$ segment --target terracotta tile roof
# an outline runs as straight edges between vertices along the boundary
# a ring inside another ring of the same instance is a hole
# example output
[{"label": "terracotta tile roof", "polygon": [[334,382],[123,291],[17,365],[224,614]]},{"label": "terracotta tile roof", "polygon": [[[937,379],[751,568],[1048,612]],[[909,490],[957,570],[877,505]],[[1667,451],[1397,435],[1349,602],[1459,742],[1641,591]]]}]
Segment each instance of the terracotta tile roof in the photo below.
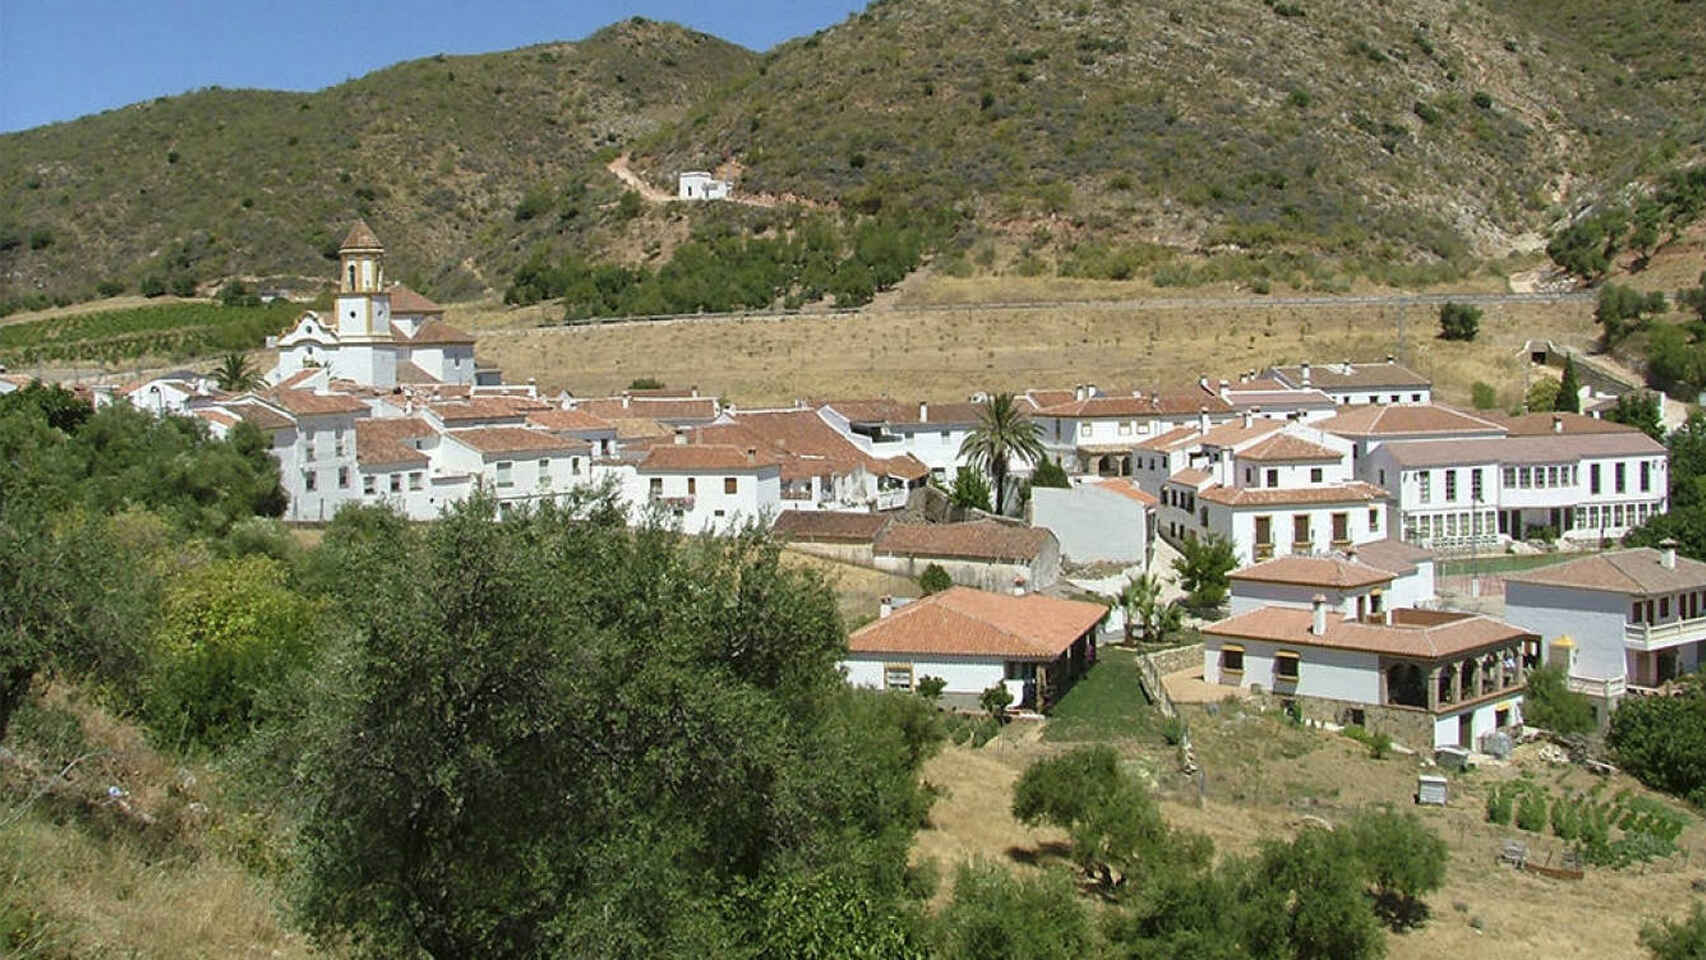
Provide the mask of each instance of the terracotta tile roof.
[{"label": "terracotta tile roof", "polygon": [[532,414],[547,409],[543,403],[532,399],[501,396],[471,396],[465,399],[439,400],[428,403],[428,409],[447,425],[492,420],[511,420],[519,422]]},{"label": "terracotta tile roof", "polygon": [[406,315],[444,313],[444,308],[423,295],[400,283],[395,283],[387,290],[393,315],[400,314]]},{"label": "terracotta tile roof", "polygon": [[625,404],[623,397],[574,401],[574,407],[608,420],[627,418],[643,418],[678,424],[712,421],[720,413],[717,399],[708,397],[681,399],[652,399],[641,397],[630,397]]},{"label": "terracotta tile roof", "polygon": [[582,410],[550,409],[527,414],[527,423],[546,429],[560,431],[606,432],[616,430],[616,424]]},{"label": "terracotta tile roof", "polygon": [[955,558],[999,562],[1030,562],[1036,559],[1054,536],[1045,528],[1014,526],[988,520],[947,524],[899,524],[889,527],[876,542],[877,553],[891,555]]},{"label": "terracotta tile roof", "polygon": [[383,250],[382,245],[364,219],[357,219],[346,236],[339,250]]},{"label": "terracotta tile roof", "polygon": [[1237,454],[1238,459],[1257,461],[1316,461],[1327,460],[1336,462],[1343,459],[1343,455],[1337,451],[1292,434],[1281,434],[1252,445]]},{"label": "terracotta tile roof", "polygon": [[887,399],[871,400],[850,400],[833,401],[823,404],[852,422],[897,425],[974,425],[980,422],[982,405],[968,402],[924,403],[924,418],[920,418],[920,404],[907,404]]},{"label": "terracotta tile roof", "polygon": [[438,345],[475,344],[474,336],[441,320],[431,319],[422,324],[412,337],[407,338],[408,343],[415,346],[430,345]]},{"label": "terracotta tile roof", "polygon": [[398,364],[396,372],[396,383],[401,384],[425,385],[436,384],[442,382],[412,361],[405,361]]},{"label": "terracotta tile roof", "polygon": [[779,539],[797,541],[871,544],[893,520],[884,514],[798,510],[784,510],[778,515],[772,530]]},{"label": "terracotta tile roof", "polygon": [[1172,429],[1136,445],[1135,449],[1148,450],[1158,452],[1167,452],[1190,445],[1201,436],[1194,426],[1180,426]]},{"label": "terracotta tile roof", "polygon": [[928,472],[928,467],[910,454],[881,459],[867,454],[824,421],[814,409],[732,414],[726,423],[709,424],[695,429],[695,437],[701,442],[728,444],[742,449],[755,448],[776,458],[782,465],[784,478],[799,479],[814,476],[847,474],[860,467],[877,476],[892,476],[910,480],[922,479]]},{"label": "terracotta tile roof", "polygon": [[193,415],[221,425],[227,427],[234,427],[240,422],[240,418],[219,408],[199,408],[192,411]]},{"label": "terracotta tile roof", "polygon": [[1674,569],[1662,566],[1662,551],[1650,547],[1604,553],[1524,572],[1505,574],[1502,578],[1508,583],[1561,586],[1642,596],[1696,590],[1706,587],[1706,564],[1678,555]]},{"label": "terracotta tile roof", "polygon": [[1334,556],[1314,556],[1290,555],[1275,558],[1229,573],[1229,579],[1319,587],[1341,590],[1392,582],[1395,576],[1392,572]]},{"label": "terracotta tile roof", "polygon": [[[1363,389],[1389,387],[1411,388],[1431,386],[1430,379],[1395,363],[1350,363],[1348,371],[1343,364],[1310,364],[1308,386],[1329,389]],[[1303,386],[1302,366],[1273,367],[1263,373],[1274,375],[1290,386],[1298,387]]]},{"label": "terracotta tile roof", "polygon": [[544,452],[585,452],[590,448],[584,442],[543,431],[517,426],[484,426],[447,431],[444,435],[486,455]]},{"label": "terracotta tile roof", "polygon": [[1337,401],[1318,390],[1241,390],[1229,389],[1228,399],[1234,408],[1240,410],[1259,408],[1266,410],[1280,410],[1304,408],[1321,409],[1332,409],[1338,406]]},{"label": "terracotta tile roof", "polygon": [[1247,427],[1240,417],[1213,427],[1201,437],[1201,444],[1223,447],[1231,447],[1267,436],[1287,426],[1286,421],[1262,418],[1253,418]]},{"label": "terracotta tile roof", "polygon": [[1383,445],[1400,467],[1427,467],[1463,464],[1553,464],[1594,457],[1633,456],[1654,456],[1664,454],[1665,448],[1642,432],[1634,431],[1613,433],[1580,433],[1561,437],[1549,434],[1502,438],[1394,442]]},{"label": "terracotta tile roof", "polygon": [[683,471],[716,472],[751,471],[778,466],[777,460],[762,451],[750,456],[745,448],[724,444],[681,444],[667,443],[653,446],[638,464],[643,471]]},{"label": "terracotta tile roof", "polygon": [[1198,487],[1213,480],[1212,475],[1206,471],[1193,468],[1186,468],[1173,473],[1167,478],[1167,482],[1188,486]]},{"label": "terracotta tile roof", "polygon": [[1367,502],[1389,499],[1389,494],[1382,488],[1360,481],[1326,486],[1293,488],[1231,488],[1216,486],[1198,492],[1199,499],[1229,506],[1251,506]]},{"label": "terracotta tile roof", "polygon": [[673,429],[650,418],[636,417],[620,417],[609,420],[617,432],[617,438],[622,444],[637,443],[648,440],[667,439],[673,436]]},{"label": "terracotta tile roof", "polygon": [[423,464],[429,459],[409,442],[414,439],[435,436],[437,431],[422,418],[366,418],[356,422],[356,457],[359,465]]},{"label": "terracotta tile roof", "polygon": [[1434,552],[1393,538],[1379,540],[1357,544],[1354,548],[1356,560],[1360,563],[1390,572],[1397,576],[1406,576],[1417,572],[1417,564],[1434,560]]},{"label": "terracotta tile roof", "polygon": [[1492,412],[1483,412],[1480,416],[1504,426],[1512,437],[1525,436],[1545,436],[1641,432],[1637,427],[1581,414],[1565,412],[1549,413],[1535,413],[1514,417]]},{"label": "terracotta tile roof", "polygon": [[847,640],[850,653],[978,656],[1017,660],[1053,661],[1067,651],[1077,639],[1096,627],[1108,611],[1100,605],[1032,593],[1017,597],[956,586],[900,607],[891,614],[853,632]]},{"label": "terracotta tile roof", "polygon": [[1167,394],[1136,396],[1103,396],[1042,408],[1039,413],[1045,416],[1087,419],[1123,417],[1127,418],[1195,414],[1205,409],[1212,416],[1229,414],[1233,408],[1224,400],[1197,390]]},{"label": "terracotta tile roof", "polygon": [[1438,621],[1430,625],[1372,624],[1346,620],[1330,610],[1325,634],[1317,635],[1311,631],[1313,612],[1309,609],[1267,606],[1202,628],[1203,634],[1230,641],[1245,639],[1304,646],[1354,650],[1422,659],[1453,657],[1486,648],[1514,643],[1530,634],[1522,629],[1486,616],[1441,614],[1427,619]]},{"label": "terracotta tile roof", "polygon": [[1506,432],[1504,427],[1489,420],[1437,405],[1364,405],[1340,408],[1339,415],[1314,423],[1317,428],[1349,437],[1448,435],[1453,436],[1501,436]]},{"label": "terracotta tile roof", "polygon": [[368,412],[369,408],[366,403],[354,397],[340,394],[319,394],[308,391],[289,389],[275,389],[261,394],[263,398],[280,406],[296,416],[330,415],[351,413],[356,414]]},{"label": "terracotta tile roof", "polygon": [[1072,403],[1076,398],[1075,391],[1068,389],[1035,389],[1025,391],[1024,397],[1030,400],[1034,406],[1040,409]]},{"label": "terracotta tile roof", "polygon": [[246,403],[231,403],[226,406],[227,410],[264,431],[270,431],[295,427],[294,422],[288,416],[260,403],[250,402]]},{"label": "terracotta tile roof", "polygon": [[1095,482],[1097,487],[1137,501],[1147,506],[1158,506],[1160,500],[1128,481],[1116,479],[1106,479]]}]

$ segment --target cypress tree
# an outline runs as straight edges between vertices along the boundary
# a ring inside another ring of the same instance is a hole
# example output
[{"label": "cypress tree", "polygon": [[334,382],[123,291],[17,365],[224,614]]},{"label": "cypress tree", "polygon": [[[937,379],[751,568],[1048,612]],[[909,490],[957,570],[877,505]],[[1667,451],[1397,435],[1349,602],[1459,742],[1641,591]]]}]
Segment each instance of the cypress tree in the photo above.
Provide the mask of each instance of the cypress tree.
[{"label": "cypress tree", "polygon": [[1567,353],[1559,391],[1554,403],[1554,411],[1580,413],[1579,384],[1572,356]]}]

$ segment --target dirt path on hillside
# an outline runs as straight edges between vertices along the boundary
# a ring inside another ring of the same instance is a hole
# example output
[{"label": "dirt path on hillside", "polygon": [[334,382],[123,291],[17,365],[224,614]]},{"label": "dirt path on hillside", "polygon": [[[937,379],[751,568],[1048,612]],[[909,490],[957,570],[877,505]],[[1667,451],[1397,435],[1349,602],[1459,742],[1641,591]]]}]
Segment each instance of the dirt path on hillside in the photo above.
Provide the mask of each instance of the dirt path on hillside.
[{"label": "dirt path on hillside", "polygon": [[[643,199],[651,203],[668,203],[681,202],[682,198],[653,186],[632,169],[629,154],[624,153],[607,164],[607,170],[632,189],[639,193]],[[748,206],[768,209],[786,205],[794,205],[817,209],[834,208],[835,204],[827,204],[790,194],[781,196],[740,192],[732,187],[724,201]]]}]

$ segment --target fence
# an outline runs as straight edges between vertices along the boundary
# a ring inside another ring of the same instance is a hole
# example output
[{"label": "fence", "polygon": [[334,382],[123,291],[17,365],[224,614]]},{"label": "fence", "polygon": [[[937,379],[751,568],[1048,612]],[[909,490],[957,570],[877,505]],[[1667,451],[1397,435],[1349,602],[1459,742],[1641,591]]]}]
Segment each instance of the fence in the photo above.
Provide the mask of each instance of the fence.
[{"label": "fence", "polygon": [[1140,682],[1145,694],[1166,719],[1177,724],[1179,735],[1178,749],[1181,769],[1187,774],[1195,776],[1201,801],[1202,775],[1191,741],[1188,722],[1167,691],[1162,681],[1162,674],[1153,656],[1148,653],[1139,653],[1136,659]]}]

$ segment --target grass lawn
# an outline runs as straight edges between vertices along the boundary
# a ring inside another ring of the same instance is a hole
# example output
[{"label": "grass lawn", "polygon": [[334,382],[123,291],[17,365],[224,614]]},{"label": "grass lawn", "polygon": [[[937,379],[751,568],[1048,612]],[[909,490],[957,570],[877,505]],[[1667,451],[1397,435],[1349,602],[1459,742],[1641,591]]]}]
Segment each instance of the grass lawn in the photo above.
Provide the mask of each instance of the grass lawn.
[{"label": "grass lawn", "polygon": [[1506,573],[1530,570],[1578,559],[1589,554],[1580,552],[1520,555],[1503,555],[1483,557],[1476,560],[1462,559],[1441,562],[1438,566],[1438,576],[1462,576],[1478,573],[1483,574]]},{"label": "grass lawn", "polygon": [[1153,736],[1159,737],[1160,717],[1143,693],[1136,664],[1136,654],[1127,650],[1103,647],[1099,652],[1098,662],[1053,708],[1043,732],[1044,739],[1059,742],[1105,741]]}]

